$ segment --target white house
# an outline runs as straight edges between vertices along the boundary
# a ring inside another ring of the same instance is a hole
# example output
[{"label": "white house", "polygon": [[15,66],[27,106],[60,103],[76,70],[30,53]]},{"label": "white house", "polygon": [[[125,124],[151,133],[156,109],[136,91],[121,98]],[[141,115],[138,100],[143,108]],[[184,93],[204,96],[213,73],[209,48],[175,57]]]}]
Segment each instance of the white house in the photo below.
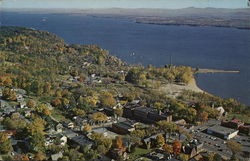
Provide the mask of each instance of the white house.
[{"label": "white house", "polygon": [[219,110],[220,117],[222,117],[225,113],[225,109],[221,106],[216,108],[215,108],[218,112]]}]

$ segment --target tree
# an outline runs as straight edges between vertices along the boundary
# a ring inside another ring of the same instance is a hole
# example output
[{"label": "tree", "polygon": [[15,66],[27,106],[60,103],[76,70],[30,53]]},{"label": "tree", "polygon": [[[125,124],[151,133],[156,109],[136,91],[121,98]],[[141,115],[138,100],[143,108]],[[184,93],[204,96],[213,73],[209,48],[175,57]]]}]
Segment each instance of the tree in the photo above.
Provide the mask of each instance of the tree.
[{"label": "tree", "polygon": [[46,104],[38,104],[40,105],[36,106],[36,111],[40,113],[44,113],[43,114],[48,116],[51,115],[50,109],[49,111],[47,104],[46,106]]},{"label": "tree", "polygon": [[47,116],[50,116],[51,115],[51,111],[47,108],[46,107],[43,111],[43,114]]},{"label": "tree", "polygon": [[189,155],[185,154],[180,154],[179,156],[182,161],[188,161],[189,159]]},{"label": "tree", "polygon": [[208,120],[208,113],[204,111],[200,113],[199,116],[200,120],[203,122]]},{"label": "tree", "polygon": [[171,135],[171,134],[177,130],[177,125],[176,124],[172,122],[168,122],[167,120],[164,120],[157,122],[157,124],[160,130],[164,132],[166,137],[167,133],[169,133],[169,140]]},{"label": "tree", "polygon": [[35,117],[32,123],[30,123],[27,127],[27,131],[28,133],[31,137],[30,143],[33,149],[38,152],[39,151],[43,151],[44,149],[44,136],[45,132],[44,131],[46,122],[41,118],[39,117]]},{"label": "tree", "polygon": [[12,89],[6,88],[4,89],[2,94],[4,99],[14,101],[17,99],[16,92]]},{"label": "tree", "polygon": [[26,121],[20,118],[15,118],[17,119],[6,117],[3,121],[3,126],[4,124],[6,128],[10,130],[19,130],[17,131],[21,130],[20,131],[24,129],[25,128],[27,124]]},{"label": "tree", "polygon": [[86,114],[84,110],[83,109],[73,108],[72,110],[74,114],[74,115],[79,116],[84,116]]},{"label": "tree", "polygon": [[88,124],[87,124],[83,127],[83,131],[87,132],[91,130],[93,128]]},{"label": "tree", "polygon": [[15,158],[14,156],[15,160],[28,161],[29,160],[28,156],[23,154],[18,154],[20,155],[16,155]]},{"label": "tree", "polygon": [[79,77],[78,81],[82,83],[85,81],[86,77],[85,75],[81,74]]},{"label": "tree", "polygon": [[41,161],[46,159],[46,155],[44,153],[40,152],[38,152],[37,154],[36,152],[34,159],[38,161]]},{"label": "tree", "polygon": [[102,152],[104,152],[103,154],[107,153],[110,149],[112,145],[112,140],[108,138],[103,136],[103,134],[99,133],[94,133],[96,132],[92,133],[91,137],[95,142],[96,146],[101,145],[103,145],[102,150]]},{"label": "tree", "polygon": [[60,107],[58,106],[62,105],[62,101],[58,98],[56,98],[56,99],[52,101],[52,105],[56,107]]},{"label": "tree", "polygon": [[0,153],[6,154],[11,151],[12,151],[13,148],[12,147],[10,140],[8,138],[7,134],[3,132],[0,132]]},{"label": "tree", "polygon": [[44,88],[43,92],[48,95],[50,95],[51,91],[51,84],[48,82],[46,82],[44,86]]},{"label": "tree", "polygon": [[173,149],[172,146],[168,145],[169,144],[164,144],[163,146],[163,150],[167,153],[173,153]]},{"label": "tree", "polygon": [[27,101],[27,107],[32,108],[34,108],[36,106],[36,102],[34,100],[30,99]]},{"label": "tree", "polygon": [[164,104],[160,102],[156,102],[155,101],[154,106],[158,111],[159,112],[164,108]]},{"label": "tree", "polygon": [[70,149],[67,154],[68,154],[69,158],[69,160],[73,160],[71,161],[76,160],[84,160],[83,156],[84,155],[77,150],[80,148],[76,148],[74,149]]},{"label": "tree", "polygon": [[144,138],[146,136],[146,132],[143,128],[142,130],[138,129],[133,131],[132,131],[130,135],[134,137],[140,138]]},{"label": "tree", "polygon": [[102,93],[100,101],[101,101],[101,105],[104,107],[112,107],[116,105],[116,100],[114,99],[112,94],[108,92],[103,92],[105,93]]},{"label": "tree", "polygon": [[96,122],[97,121],[106,121],[108,118],[104,113],[100,112],[95,112],[97,113],[93,113],[91,116],[91,119]]},{"label": "tree", "polygon": [[115,116],[119,117],[118,118],[122,116],[123,114],[123,109],[121,108],[118,108],[114,109],[114,112]]},{"label": "tree", "polygon": [[176,140],[173,142],[173,152],[175,155],[179,155],[181,151],[182,143],[180,141]]},{"label": "tree", "polygon": [[156,138],[157,145],[158,147],[162,147],[165,143],[165,139],[162,135],[158,135]]},{"label": "tree", "polygon": [[126,148],[123,144],[122,138],[123,137],[120,136],[116,137],[116,138],[115,142],[114,147],[119,149],[124,152],[126,149]]},{"label": "tree", "polygon": [[234,141],[227,141],[227,146],[231,151],[233,155],[232,154],[232,158],[235,158],[235,155],[240,152],[242,151],[242,146],[238,143]]}]

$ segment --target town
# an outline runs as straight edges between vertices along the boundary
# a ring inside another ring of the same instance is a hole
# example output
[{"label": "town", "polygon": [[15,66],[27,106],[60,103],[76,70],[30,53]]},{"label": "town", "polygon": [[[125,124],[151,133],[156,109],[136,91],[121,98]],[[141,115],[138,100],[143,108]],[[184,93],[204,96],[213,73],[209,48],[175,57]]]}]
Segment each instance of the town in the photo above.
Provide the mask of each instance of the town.
[{"label": "town", "polygon": [[119,160],[138,161],[142,160],[177,161],[191,161],[250,160],[250,136],[249,107],[240,103],[233,99],[223,99],[199,90],[194,91],[184,88],[194,81],[194,74],[199,70],[184,66],[176,66],[172,64],[168,64],[163,67],[128,65],[99,47],[94,45],[68,45],[60,38],[45,31],[15,27],[1,27],[0,34],[0,134],[0,160],[51,160],[55,161],[68,160],[83,160],[104,161]]},{"label": "town", "polygon": [[[219,119],[218,120],[208,120],[198,125],[188,124],[184,119],[174,120],[172,115],[141,105],[139,100],[133,100],[129,103],[122,105],[119,103],[112,107],[98,109],[83,116],[79,115],[73,116],[71,120],[63,121],[59,121],[52,116],[49,111],[55,108],[50,104],[40,104],[35,109],[34,105],[39,103],[32,102],[26,94],[25,90],[19,89],[12,89],[16,94],[16,100],[14,105],[3,99],[5,95],[2,87],[0,93],[1,98],[0,105],[0,117],[1,123],[4,119],[4,125],[0,125],[1,140],[1,144],[8,142],[2,140],[6,136],[12,149],[5,149],[4,145],[0,145],[1,151],[5,150],[11,152],[12,156],[23,154],[26,149],[30,149],[32,145],[28,138],[20,140],[16,130],[12,127],[21,125],[14,125],[14,119],[20,124],[19,119],[29,124],[32,113],[38,112],[40,106],[45,116],[49,116],[51,120],[49,128],[45,129],[45,134],[44,147],[57,148],[53,150],[48,158],[50,160],[60,160],[64,158],[63,151],[64,147],[84,148],[85,150],[89,150],[98,143],[104,146],[111,146],[105,145],[104,140],[99,140],[101,137],[116,141],[117,146],[110,148],[106,154],[98,155],[98,160],[158,160],[167,160],[171,161],[184,160],[201,160],[201,158],[208,160],[212,156],[217,158],[217,160],[230,159],[233,154],[242,160],[247,160],[250,156],[250,125],[244,123],[240,120],[233,119],[228,121]],[[38,154],[36,155],[18,156],[22,159],[29,159],[42,160],[47,157]],[[219,118],[224,117],[226,113],[223,107],[218,107]],[[136,159],[136,155],[130,158],[130,153],[138,153],[142,151],[143,155]],[[237,144],[232,146],[238,146],[239,150],[227,145],[228,143]],[[100,150],[106,151],[108,147],[103,147],[99,146]],[[11,120],[6,121],[9,117]],[[153,131],[146,131],[149,129]]]}]

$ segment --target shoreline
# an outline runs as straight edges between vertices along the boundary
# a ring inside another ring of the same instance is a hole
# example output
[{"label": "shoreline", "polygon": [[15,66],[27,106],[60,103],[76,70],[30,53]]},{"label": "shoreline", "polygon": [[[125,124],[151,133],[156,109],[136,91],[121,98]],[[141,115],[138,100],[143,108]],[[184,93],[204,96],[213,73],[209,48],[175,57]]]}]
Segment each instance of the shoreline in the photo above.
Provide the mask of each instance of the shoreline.
[{"label": "shoreline", "polygon": [[[239,73],[240,71],[229,70],[225,70],[209,69],[199,69],[198,71],[194,72],[192,79],[190,80],[188,84],[184,85],[177,84],[173,83],[163,84],[165,85],[160,86],[158,90],[163,92],[164,93],[168,96],[174,98],[178,97],[184,89],[185,90],[189,90],[194,92],[210,94],[208,92],[200,88],[197,84],[196,80],[194,76],[195,74],[199,74],[216,73]],[[193,70],[195,70],[194,67]]]},{"label": "shoreline", "polygon": [[15,10],[11,9],[3,9],[3,11],[8,12],[15,12],[38,13],[64,14],[81,15],[90,16],[104,18],[128,18],[132,19],[136,23],[146,24],[161,25],[169,25],[182,26],[207,27],[220,27],[241,29],[250,30],[250,8],[231,9],[209,8],[190,8],[174,9],[154,9],[150,8],[130,9],[121,8],[101,9],[19,9]]},{"label": "shoreline", "polygon": [[235,70],[224,70],[210,69],[198,69],[198,70],[197,72],[196,70],[194,74],[199,74],[214,73],[238,73],[241,71]]},{"label": "shoreline", "polygon": [[172,83],[169,83],[161,86],[158,90],[164,93],[169,97],[176,98],[181,94],[183,90],[188,90],[199,93],[204,93],[209,94],[209,93],[205,91],[198,87],[198,86],[194,77],[189,81],[190,82],[186,85],[180,85]]}]

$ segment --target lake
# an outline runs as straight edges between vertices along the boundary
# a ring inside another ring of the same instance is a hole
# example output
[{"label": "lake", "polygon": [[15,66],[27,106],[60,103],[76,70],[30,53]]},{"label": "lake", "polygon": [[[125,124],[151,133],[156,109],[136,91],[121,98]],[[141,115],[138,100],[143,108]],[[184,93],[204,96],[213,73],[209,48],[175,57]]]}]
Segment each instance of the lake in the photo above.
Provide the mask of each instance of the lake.
[{"label": "lake", "polygon": [[44,0],[40,1],[36,0],[3,0],[1,1],[0,2],[0,6],[1,4],[3,8],[157,8],[172,9],[176,9],[190,7],[203,8],[207,7],[222,8],[246,8],[247,6],[247,0],[74,0],[73,2],[69,0],[60,0],[60,3],[58,3],[58,0]]},{"label": "lake", "polygon": [[233,28],[205,27],[177,26],[171,26],[144,24],[139,24],[135,23],[129,19],[111,18],[101,18],[81,15],[63,14],[31,14],[7,12],[2,12],[1,17],[1,21],[2,25],[8,25],[21,26],[50,31],[65,39],[66,43],[89,44],[96,44],[110,51],[111,54],[117,56],[123,60],[133,64],[140,63],[144,65],[151,64],[158,66],[162,66],[170,62],[171,54],[174,65],[188,65],[193,67],[206,68],[229,70],[240,70],[240,73],[198,74],[196,78],[199,87],[212,94],[226,98],[234,98],[243,103],[250,105],[250,39],[250,30],[238,29]]}]

